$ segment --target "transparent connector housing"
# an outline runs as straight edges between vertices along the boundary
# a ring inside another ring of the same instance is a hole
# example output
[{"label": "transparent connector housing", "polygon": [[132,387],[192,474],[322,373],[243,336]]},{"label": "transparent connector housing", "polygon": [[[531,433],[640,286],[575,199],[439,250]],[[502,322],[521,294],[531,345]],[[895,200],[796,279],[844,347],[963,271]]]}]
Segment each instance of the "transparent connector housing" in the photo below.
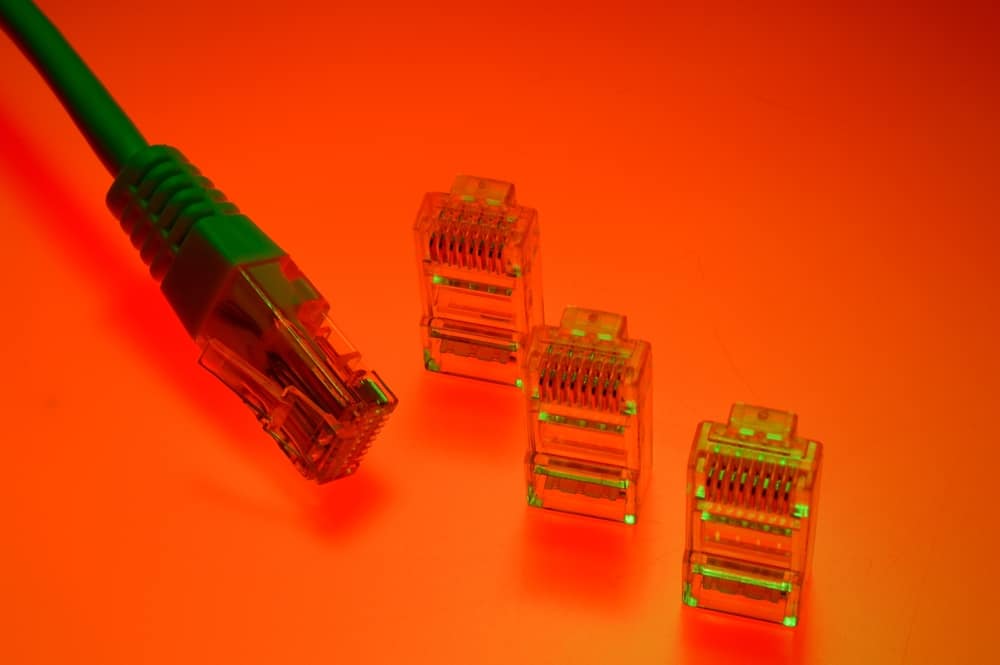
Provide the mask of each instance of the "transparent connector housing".
[{"label": "transparent connector housing", "polygon": [[195,337],[203,351],[199,362],[234,391],[251,408],[263,426],[304,476],[322,483],[353,473],[385,420],[398,403],[395,396],[377,374],[365,367],[358,352],[327,317],[329,305],[286,255],[275,260],[237,269]]},{"label": "transparent connector housing", "polygon": [[529,505],[592,516],[634,524],[650,477],[652,449],[652,350],[648,342],[628,338],[626,316],[571,307],[564,309],[560,326],[537,326],[531,331],[523,372],[527,400],[529,444],[525,460]]},{"label": "transparent connector housing", "polygon": [[427,193],[414,227],[423,310],[421,325],[424,364],[427,370],[513,385],[517,379],[525,340],[529,330],[543,321],[537,211],[517,205],[512,183],[459,175],[449,193]]},{"label": "transparent connector housing", "polygon": [[731,409],[728,423],[704,422],[698,426],[689,458],[687,496],[687,536],[683,570],[682,599],[686,604],[794,626],[798,623],[802,586],[808,570],[816,519],[822,444],[796,435],[796,414],[737,403]]}]

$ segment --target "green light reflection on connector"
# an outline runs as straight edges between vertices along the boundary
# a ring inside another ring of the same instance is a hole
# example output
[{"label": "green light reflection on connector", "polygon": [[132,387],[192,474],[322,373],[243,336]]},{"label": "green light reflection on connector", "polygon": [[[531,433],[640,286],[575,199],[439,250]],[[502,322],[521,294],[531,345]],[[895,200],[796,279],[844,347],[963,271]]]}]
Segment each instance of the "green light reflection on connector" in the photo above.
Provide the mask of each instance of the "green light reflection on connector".
[{"label": "green light reflection on connector", "polygon": [[698,498],[704,498],[706,493],[705,486],[703,485],[699,485],[696,490],[695,495]]},{"label": "green light reflection on connector", "polygon": [[794,517],[801,518],[807,518],[809,515],[809,506],[806,504],[795,504],[793,512]]},{"label": "green light reflection on connector", "polygon": [[534,468],[534,473],[542,475],[588,483],[593,484],[622,489],[627,489],[630,482],[626,479],[616,480],[596,478],[549,469],[537,464]]},{"label": "green light reflection on connector", "polygon": [[598,339],[604,341],[611,341],[613,338],[611,334],[607,333],[598,333],[597,336]]},{"label": "green light reflection on connector", "polygon": [[625,415],[634,415],[637,411],[637,406],[635,401],[631,400],[627,400],[625,404]]},{"label": "green light reflection on connector", "polygon": [[515,385],[518,389],[523,387],[523,380],[519,378],[515,380]]},{"label": "green light reflection on connector", "polygon": [[581,337],[585,336],[585,331],[581,329],[573,329],[570,331],[573,336],[575,336]]},{"label": "green light reflection on connector", "polygon": [[698,600],[692,595],[690,591],[691,587],[690,583],[685,584],[683,598],[683,602],[687,605],[691,607],[698,607]]},{"label": "green light reflection on connector", "polygon": [[797,624],[797,617],[792,616],[783,618],[783,625],[789,627],[795,627]]},{"label": "green light reflection on connector", "polygon": [[778,582],[740,575],[710,568],[695,564],[691,567],[693,572],[710,578],[721,579],[734,582],[776,590],[787,593],[792,590],[792,584],[786,581]]},{"label": "green light reflection on connector", "polygon": [[387,396],[375,382],[367,378],[361,382],[374,392],[376,396],[376,401],[381,405],[387,404],[389,401]]},{"label": "green light reflection on connector", "polygon": [[735,517],[717,514],[712,514],[707,510],[703,510],[701,514],[701,520],[727,525],[737,526],[741,528],[758,531],[771,532],[788,537],[792,536],[793,529],[782,526],[772,526],[761,521],[744,519]]},{"label": "green light reflection on connector", "polygon": [[425,368],[430,371],[438,372],[440,368],[439,364],[435,361],[429,349],[424,349],[423,354]]},{"label": "green light reflection on connector", "polygon": [[624,517],[624,523],[630,525],[636,524],[635,523],[636,519],[634,514],[626,514]]},{"label": "green light reflection on connector", "polygon": [[598,421],[591,421],[577,418],[571,419],[563,415],[557,414],[551,414],[541,410],[536,418],[540,421],[549,422],[555,425],[569,426],[582,428],[586,429],[590,428],[597,429],[601,431],[611,431],[617,434],[623,434],[626,429],[624,425],[619,425]]},{"label": "green light reflection on connector", "polygon": [[462,281],[435,274],[432,277],[432,284],[455,288],[465,289],[493,294],[501,294],[507,296],[513,296],[513,289],[506,287],[493,284],[467,281]]},{"label": "green light reflection on connector", "polygon": [[771,432],[766,434],[766,439],[774,441],[783,441],[783,434]]},{"label": "green light reflection on connector", "polygon": [[738,430],[740,435],[747,436],[754,436],[755,430],[751,428],[743,427]]}]

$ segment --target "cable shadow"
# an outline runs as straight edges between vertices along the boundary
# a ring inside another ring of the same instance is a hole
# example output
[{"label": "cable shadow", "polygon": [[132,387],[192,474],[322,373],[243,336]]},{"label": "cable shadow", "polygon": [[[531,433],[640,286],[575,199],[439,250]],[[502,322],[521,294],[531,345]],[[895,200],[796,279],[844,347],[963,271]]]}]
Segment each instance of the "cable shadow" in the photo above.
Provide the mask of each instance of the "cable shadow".
[{"label": "cable shadow", "polygon": [[[357,478],[318,488],[292,473],[276,473],[276,464],[289,463],[243,405],[229,390],[197,365],[197,348],[188,338],[151,278],[143,280],[123,252],[98,229],[117,222],[110,213],[99,220],[73,193],[53,161],[45,158],[25,137],[6,106],[0,100],[0,173],[33,212],[37,228],[49,239],[61,258],[83,277],[83,287],[97,290],[105,297],[112,329],[119,333],[122,344],[135,348],[157,375],[218,429],[205,434],[233,446],[301,508],[308,524],[320,534],[332,537],[345,536],[384,504],[385,494],[376,478],[367,478],[363,466]],[[221,483],[215,490],[205,493],[207,498],[230,495],[231,500],[245,502],[244,511],[260,511],[260,503],[236,496]],[[353,502],[348,509],[337,502],[349,493]],[[364,490],[359,493],[338,486],[342,482]],[[140,261],[136,251],[134,261]]]}]

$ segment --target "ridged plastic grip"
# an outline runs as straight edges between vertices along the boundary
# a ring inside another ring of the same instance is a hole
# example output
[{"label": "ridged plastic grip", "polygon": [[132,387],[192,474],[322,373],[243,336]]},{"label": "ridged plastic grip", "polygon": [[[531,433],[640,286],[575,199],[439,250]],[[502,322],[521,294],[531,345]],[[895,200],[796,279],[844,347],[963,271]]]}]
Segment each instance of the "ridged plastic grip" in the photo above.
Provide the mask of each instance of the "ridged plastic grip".
[{"label": "ridged plastic grip", "polygon": [[162,280],[194,225],[203,220],[214,217],[243,217],[235,206],[177,150],[169,146],[157,145],[140,150],[128,160],[108,192],[106,202],[157,281]]}]

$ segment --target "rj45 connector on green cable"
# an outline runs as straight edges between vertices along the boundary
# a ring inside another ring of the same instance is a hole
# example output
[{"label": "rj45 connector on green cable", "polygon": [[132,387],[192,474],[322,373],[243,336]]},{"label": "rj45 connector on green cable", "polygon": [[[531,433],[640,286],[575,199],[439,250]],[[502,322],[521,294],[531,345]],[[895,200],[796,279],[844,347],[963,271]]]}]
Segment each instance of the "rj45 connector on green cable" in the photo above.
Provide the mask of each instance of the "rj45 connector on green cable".
[{"label": "rj45 connector on green cable", "polygon": [[286,254],[173,147],[150,146],[95,76],[41,11],[30,0],[0,0],[0,23],[45,78],[114,179],[106,201],[190,335],[202,349],[200,363],[230,387],[254,413],[303,475],[321,483],[352,474],[398,400],[377,374],[362,363],[360,355],[328,318],[328,303]]}]

